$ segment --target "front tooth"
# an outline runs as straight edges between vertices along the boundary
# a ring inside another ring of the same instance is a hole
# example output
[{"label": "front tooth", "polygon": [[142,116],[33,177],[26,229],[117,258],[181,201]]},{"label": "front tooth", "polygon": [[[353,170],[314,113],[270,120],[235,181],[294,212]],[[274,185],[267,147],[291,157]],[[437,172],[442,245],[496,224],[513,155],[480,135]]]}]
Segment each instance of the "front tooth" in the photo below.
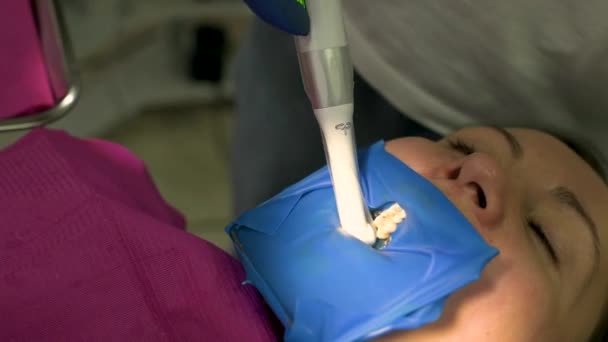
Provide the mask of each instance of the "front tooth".
[{"label": "front tooth", "polygon": [[405,211],[398,205],[400,204],[395,203],[385,210],[377,215],[373,221],[373,225],[376,229],[376,235],[378,239],[385,240],[389,238],[392,233],[396,231],[397,227],[397,224],[401,223],[406,216]]},{"label": "front tooth", "polygon": [[381,233],[380,230],[377,234],[377,238],[383,240],[385,240],[389,238],[390,234],[390,233],[382,231]]},{"label": "front tooth", "polygon": [[400,211],[400,206],[399,208],[398,204],[394,204],[390,207],[389,207],[388,211],[391,213],[398,213],[396,212]]}]

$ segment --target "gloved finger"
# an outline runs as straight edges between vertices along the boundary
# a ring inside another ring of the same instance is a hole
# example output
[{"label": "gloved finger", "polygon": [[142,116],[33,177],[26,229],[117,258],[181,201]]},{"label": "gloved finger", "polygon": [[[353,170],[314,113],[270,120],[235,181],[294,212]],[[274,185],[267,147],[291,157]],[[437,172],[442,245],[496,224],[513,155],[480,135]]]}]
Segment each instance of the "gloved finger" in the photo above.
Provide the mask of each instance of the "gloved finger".
[{"label": "gloved finger", "polygon": [[290,34],[303,36],[308,35],[310,28],[310,23],[308,13],[306,7],[305,0],[245,0],[245,2],[256,15],[269,24]]}]

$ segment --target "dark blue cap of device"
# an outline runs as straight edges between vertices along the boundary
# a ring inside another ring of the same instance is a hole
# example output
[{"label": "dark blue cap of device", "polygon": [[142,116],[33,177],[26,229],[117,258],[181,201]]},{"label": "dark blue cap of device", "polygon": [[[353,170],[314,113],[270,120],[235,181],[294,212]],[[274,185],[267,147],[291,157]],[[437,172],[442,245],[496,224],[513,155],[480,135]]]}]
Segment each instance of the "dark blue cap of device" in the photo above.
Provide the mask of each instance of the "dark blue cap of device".
[{"label": "dark blue cap of device", "polygon": [[290,34],[303,36],[308,35],[310,28],[310,22],[308,13],[306,7],[305,0],[243,0],[256,15],[269,24]]}]

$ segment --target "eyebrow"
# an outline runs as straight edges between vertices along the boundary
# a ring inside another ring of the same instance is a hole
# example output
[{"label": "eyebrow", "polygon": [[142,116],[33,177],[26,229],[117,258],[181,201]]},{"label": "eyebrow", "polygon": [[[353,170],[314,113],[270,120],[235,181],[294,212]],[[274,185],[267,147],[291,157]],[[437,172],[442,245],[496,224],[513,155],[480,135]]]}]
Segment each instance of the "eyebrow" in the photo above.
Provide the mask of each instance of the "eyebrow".
[{"label": "eyebrow", "polygon": [[499,133],[503,137],[504,137],[508,144],[513,158],[516,159],[521,159],[523,156],[523,149],[521,145],[515,136],[504,128],[497,126],[490,126],[491,129]]},{"label": "eyebrow", "polygon": [[598,235],[597,227],[580,202],[574,193],[566,187],[560,186],[551,191],[552,195],[561,203],[570,208],[580,216],[585,223],[585,226],[592,237],[594,253],[592,271],[588,278],[593,274],[598,267],[600,255],[600,243]]}]

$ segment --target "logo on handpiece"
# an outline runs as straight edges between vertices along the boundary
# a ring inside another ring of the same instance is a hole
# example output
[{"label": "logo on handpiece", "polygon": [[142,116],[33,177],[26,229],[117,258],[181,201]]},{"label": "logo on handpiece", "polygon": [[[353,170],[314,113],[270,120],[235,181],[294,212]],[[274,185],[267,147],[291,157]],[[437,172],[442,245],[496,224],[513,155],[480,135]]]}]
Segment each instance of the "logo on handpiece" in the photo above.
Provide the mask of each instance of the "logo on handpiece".
[{"label": "logo on handpiece", "polygon": [[350,130],[352,126],[351,122],[347,122],[345,123],[341,123],[335,126],[335,129],[338,130],[343,131],[345,136],[346,135],[347,135],[349,130]]}]

